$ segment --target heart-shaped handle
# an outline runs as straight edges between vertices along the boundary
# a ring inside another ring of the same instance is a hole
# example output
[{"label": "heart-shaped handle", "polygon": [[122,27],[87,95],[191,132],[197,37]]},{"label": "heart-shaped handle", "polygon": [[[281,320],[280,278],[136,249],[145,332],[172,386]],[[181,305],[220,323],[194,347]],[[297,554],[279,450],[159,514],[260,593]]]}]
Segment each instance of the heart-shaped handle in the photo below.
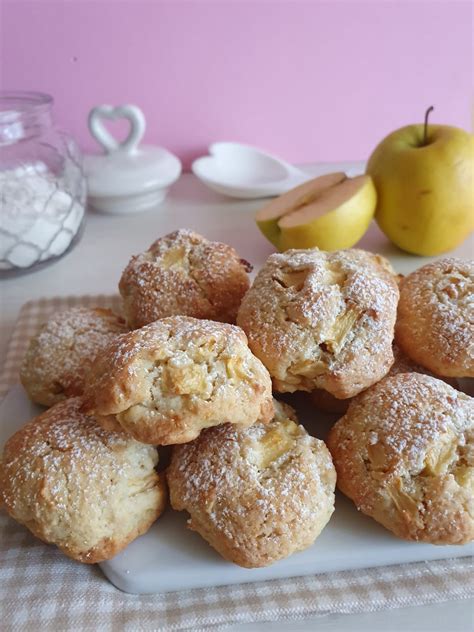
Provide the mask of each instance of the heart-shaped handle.
[{"label": "heart-shaped handle", "polygon": [[[143,113],[137,106],[131,105],[112,106],[108,105],[101,105],[92,109],[88,118],[88,125],[91,134],[95,139],[104,149],[108,154],[119,150],[128,153],[134,152],[143,137],[145,130],[145,119]],[[103,125],[102,119],[116,120],[121,118],[126,118],[130,124],[130,130],[126,139],[120,144]]]}]

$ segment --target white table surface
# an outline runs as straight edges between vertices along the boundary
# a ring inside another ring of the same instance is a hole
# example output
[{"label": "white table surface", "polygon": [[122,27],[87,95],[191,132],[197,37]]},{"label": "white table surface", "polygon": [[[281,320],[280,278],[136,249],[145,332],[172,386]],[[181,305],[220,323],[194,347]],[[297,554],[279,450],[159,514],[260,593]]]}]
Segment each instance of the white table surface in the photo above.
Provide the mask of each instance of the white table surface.
[{"label": "white table surface", "polygon": [[[173,188],[165,202],[155,210],[135,215],[109,216],[89,213],[83,237],[77,246],[61,260],[35,273],[0,280],[0,366],[3,365],[7,345],[20,308],[27,300],[61,295],[115,293],[120,275],[130,256],[146,249],[155,238],[181,227],[193,228],[209,238],[229,242],[243,257],[259,268],[273,249],[256,228],[253,214],[265,201],[243,201],[230,199],[210,191],[189,174],[185,174]],[[473,602],[458,601],[449,603],[354,615],[334,615],[293,623],[238,625],[226,629],[243,632],[250,630],[317,630],[384,632],[392,630],[446,632],[473,630],[474,618]],[[390,244],[374,223],[357,246],[387,255],[397,270],[405,273],[426,263],[428,259],[406,255]],[[317,165],[307,168],[315,174],[357,166],[354,162],[329,165]],[[474,234],[452,255],[464,258],[474,258]]]}]

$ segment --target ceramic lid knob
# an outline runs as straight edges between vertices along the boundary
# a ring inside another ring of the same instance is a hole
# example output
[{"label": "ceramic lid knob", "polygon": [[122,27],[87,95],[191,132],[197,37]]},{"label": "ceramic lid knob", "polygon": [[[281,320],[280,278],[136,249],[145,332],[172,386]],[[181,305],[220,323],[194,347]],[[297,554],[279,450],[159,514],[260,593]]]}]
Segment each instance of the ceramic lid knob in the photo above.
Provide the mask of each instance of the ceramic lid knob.
[{"label": "ceramic lid knob", "polygon": [[[88,184],[89,204],[99,211],[117,214],[136,212],[153,208],[164,199],[170,185],[179,178],[181,171],[181,164],[178,158],[162,147],[140,144],[146,125],[143,113],[136,105],[123,105],[115,107],[108,105],[102,105],[91,109],[88,121],[90,132],[104,150],[103,155],[90,155],[85,157],[85,168]],[[120,144],[103,125],[103,119],[117,120],[123,118],[128,119],[131,128],[126,139]]]}]

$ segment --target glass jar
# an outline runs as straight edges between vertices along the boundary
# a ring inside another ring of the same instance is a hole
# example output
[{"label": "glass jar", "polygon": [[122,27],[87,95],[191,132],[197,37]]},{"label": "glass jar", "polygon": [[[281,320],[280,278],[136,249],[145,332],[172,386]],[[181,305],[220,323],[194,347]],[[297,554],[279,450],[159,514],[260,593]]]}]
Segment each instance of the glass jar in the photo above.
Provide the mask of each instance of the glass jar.
[{"label": "glass jar", "polygon": [[46,94],[31,92],[0,92],[0,276],[7,276],[29,271],[60,257],[70,250],[80,237],[83,228],[86,194],[86,182],[82,167],[82,157],[76,144],[72,139],[54,127],[52,116],[53,98]]}]

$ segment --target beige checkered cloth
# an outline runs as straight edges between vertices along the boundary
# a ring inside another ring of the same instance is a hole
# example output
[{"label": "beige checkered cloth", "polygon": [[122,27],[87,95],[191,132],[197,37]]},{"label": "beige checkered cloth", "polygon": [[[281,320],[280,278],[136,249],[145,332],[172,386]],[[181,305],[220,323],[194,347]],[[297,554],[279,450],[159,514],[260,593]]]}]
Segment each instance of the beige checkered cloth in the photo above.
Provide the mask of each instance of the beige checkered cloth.
[{"label": "beige checkered cloth", "polygon": [[[468,558],[333,573],[247,584],[143,596],[124,594],[112,586],[103,576],[97,566],[82,565],[66,558],[53,547],[44,545],[0,512],[0,629],[4,632],[8,630],[38,630],[49,628],[56,630],[121,630],[171,630],[194,629],[240,622],[296,620],[333,613],[357,613],[466,598],[473,596],[472,560]],[[16,381],[19,363],[30,337],[47,317],[58,310],[77,305],[118,307],[118,297],[97,296],[61,298],[30,302],[23,307],[11,341],[0,386],[0,397]]]}]

